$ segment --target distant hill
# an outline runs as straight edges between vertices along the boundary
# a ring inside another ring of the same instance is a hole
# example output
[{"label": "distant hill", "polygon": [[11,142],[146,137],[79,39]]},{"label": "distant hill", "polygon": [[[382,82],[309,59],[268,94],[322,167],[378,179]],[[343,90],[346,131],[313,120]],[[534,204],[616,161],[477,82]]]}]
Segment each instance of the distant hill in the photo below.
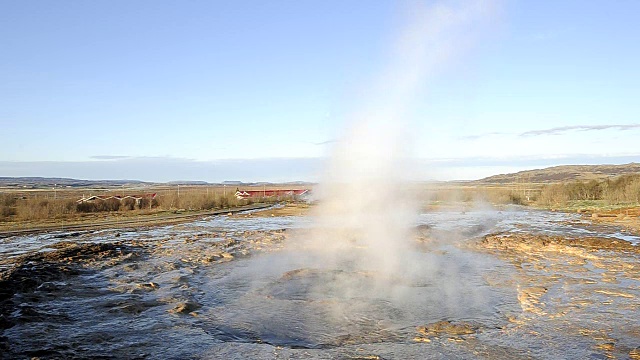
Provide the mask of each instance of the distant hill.
[{"label": "distant hill", "polygon": [[211,184],[205,181],[171,181],[166,183],[168,185],[183,185],[187,186],[196,185],[209,185]]},{"label": "distant hill", "polygon": [[119,188],[123,186],[141,186],[164,185],[198,186],[215,185],[242,186],[271,186],[276,185],[307,186],[313,183],[298,181],[284,183],[256,182],[228,181],[224,181],[220,183],[211,183],[204,181],[174,181],[163,183],[148,182],[136,180],[86,180],[66,178],[28,177],[0,177],[0,188],[42,189],[51,188]]},{"label": "distant hill", "polygon": [[579,180],[583,181],[587,180],[608,178],[628,174],[640,173],[640,164],[636,163],[631,163],[620,165],[569,165],[557,166],[541,169],[530,170],[507,174],[496,175],[474,181],[474,183],[491,184],[530,183],[549,183]]},{"label": "distant hill", "polygon": [[32,188],[30,189],[57,187],[99,187],[103,188],[116,187],[120,187],[124,185],[151,185],[151,183],[135,180],[83,180],[67,178],[26,177],[0,177],[0,187],[11,188]]}]

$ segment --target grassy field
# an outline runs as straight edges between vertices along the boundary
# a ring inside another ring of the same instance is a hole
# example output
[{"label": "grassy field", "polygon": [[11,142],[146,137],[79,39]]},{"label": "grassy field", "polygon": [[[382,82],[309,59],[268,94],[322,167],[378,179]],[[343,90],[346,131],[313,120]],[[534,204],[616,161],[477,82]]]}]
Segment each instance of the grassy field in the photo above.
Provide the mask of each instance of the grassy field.
[{"label": "grassy field", "polygon": [[[46,188],[42,189],[0,188],[0,230],[46,226],[60,224],[120,221],[153,216],[167,217],[171,214],[206,212],[250,205],[257,202],[263,203],[286,202],[294,199],[289,198],[262,198],[240,199],[235,198],[236,186],[176,185],[145,186],[97,188]],[[496,205],[513,204],[563,211],[580,212],[621,212],[640,207],[640,173],[599,180],[582,181],[578,180],[553,183],[528,183],[524,182],[492,184],[473,182],[415,183],[411,193],[425,210],[449,206],[470,207],[483,203]],[[96,202],[92,204],[78,204],[79,199],[93,195],[108,196],[144,195],[156,194],[154,199],[144,198],[138,203],[127,201]],[[270,185],[266,186],[241,186],[240,190],[300,189],[309,186]]]},{"label": "grassy field", "polygon": [[640,174],[634,174],[632,175],[623,175],[618,177],[601,180],[577,181],[564,182],[546,185],[542,189],[536,201],[537,205],[542,207],[559,209],[576,210],[582,208],[600,210],[605,210],[618,209],[628,207],[637,207],[640,202]]},{"label": "grassy field", "polygon": [[534,203],[542,190],[543,185],[539,184],[485,184],[463,183],[439,183],[433,184],[423,185],[419,193],[420,201],[426,206],[439,206],[447,204],[462,203],[487,203],[496,205],[507,204],[530,205]]},{"label": "grassy field", "polygon": [[[124,220],[134,218],[181,213],[198,212],[227,209],[250,205],[254,203],[269,203],[294,200],[286,197],[239,199],[235,197],[236,186],[213,186],[193,185],[189,186],[163,185],[159,186],[131,187],[96,189],[83,188],[39,189],[0,189],[0,230],[15,228],[25,228],[44,225],[69,223]],[[123,201],[113,200],[79,204],[78,200],[92,195],[107,196],[136,196],[156,193],[154,200],[149,197],[144,198],[137,204],[133,201]],[[240,190],[259,190],[268,188],[244,186]],[[303,187],[281,186],[270,186],[269,189],[283,188],[292,189]]]}]

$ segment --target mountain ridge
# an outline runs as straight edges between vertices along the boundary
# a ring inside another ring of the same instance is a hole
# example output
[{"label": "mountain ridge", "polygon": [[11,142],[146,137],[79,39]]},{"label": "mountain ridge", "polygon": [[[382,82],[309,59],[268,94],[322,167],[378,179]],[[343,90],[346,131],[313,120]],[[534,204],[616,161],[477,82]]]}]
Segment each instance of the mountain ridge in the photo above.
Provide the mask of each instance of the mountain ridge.
[{"label": "mountain ridge", "polygon": [[550,183],[580,180],[580,181],[599,180],[616,177],[629,174],[640,174],[640,163],[631,162],[633,163],[614,165],[616,164],[588,165],[563,165],[555,166],[539,169],[528,170],[512,173],[494,175],[473,181],[473,183],[480,184],[499,184],[522,183]]}]

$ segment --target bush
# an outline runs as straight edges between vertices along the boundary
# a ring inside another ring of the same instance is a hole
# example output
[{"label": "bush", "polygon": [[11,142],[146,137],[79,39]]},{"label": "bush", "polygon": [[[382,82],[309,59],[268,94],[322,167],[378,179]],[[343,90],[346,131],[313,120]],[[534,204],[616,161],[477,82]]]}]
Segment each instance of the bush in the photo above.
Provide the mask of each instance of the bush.
[{"label": "bush", "polygon": [[640,203],[640,175],[625,175],[613,180],[609,180],[605,182],[603,193],[603,199],[611,204]]},{"label": "bush", "polygon": [[9,221],[10,217],[16,215],[16,208],[17,200],[15,196],[11,194],[2,194],[0,197],[0,221]]},{"label": "bush", "polygon": [[0,195],[0,206],[4,206],[9,207],[15,206],[17,202],[17,200],[15,196],[11,194],[4,194]]},{"label": "bush", "polygon": [[126,211],[127,210],[134,210],[136,207],[136,202],[134,199],[130,198],[125,198],[127,199],[122,200],[120,206],[120,210]]},{"label": "bush", "polygon": [[10,217],[16,215],[16,209],[13,207],[5,205],[0,206],[0,220],[3,221],[9,220]]},{"label": "bush", "polygon": [[229,206],[229,202],[230,204],[228,197],[221,196],[218,200],[218,207],[222,209],[230,207]]},{"label": "bush", "polygon": [[[154,197],[153,199],[147,198],[143,198],[138,201],[137,205],[138,209],[146,209],[153,208],[158,206],[158,202]],[[130,209],[133,210],[133,209],[134,208]]]},{"label": "bush", "polygon": [[91,202],[82,202],[77,204],[76,209],[79,212],[85,213],[96,212],[98,211],[95,203]]},{"label": "bush", "polygon": [[558,205],[564,205],[569,201],[588,201],[603,200],[609,205],[632,204],[636,204],[640,203],[640,174],[635,174],[631,175],[626,175],[613,179],[608,179],[599,181],[595,180],[591,180],[587,182],[577,181],[548,185],[543,188],[538,198],[538,203],[545,206]]},{"label": "bush", "polygon": [[521,205],[525,205],[525,202],[521,195],[512,192],[512,193],[509,194],[509,202],[512,204]]},{"label": "bush", "polygon": [[121,205],[120,201],[116,199],[110,199],[106,200],[98,200],[90,202],[84,202],[76,204],[76,210],[79,212],[83,212],[87,213],[92,212],[119,211]]}]

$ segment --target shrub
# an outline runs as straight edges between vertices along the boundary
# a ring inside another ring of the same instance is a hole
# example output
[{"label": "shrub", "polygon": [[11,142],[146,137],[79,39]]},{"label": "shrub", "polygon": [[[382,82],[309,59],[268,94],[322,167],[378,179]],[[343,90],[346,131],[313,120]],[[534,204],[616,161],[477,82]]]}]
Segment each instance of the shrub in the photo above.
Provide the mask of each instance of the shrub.
[{"label": "shrub", "polygon": [[[137,208],[142,210],[145,209],[153,208],[158,206],[158,202],[157,199],[153,198],[154,199],[147,198],[143,198],[139,200],[137,204]],[[130,209],[133,210],[133,208]]]},{"label": "shrub", "polygon": [[128,198],[123,200],[122,199],[120,206],[120,210],[126,211],[127,210],[134,210],[136,206],[136,202],[134,199]]},{"label": "shrub", "polygon": [[16,205],[17,201],[17,197],[11,194],[3,194],[1,195],[0,196],[0,206],[4,206],[11,207]]},{"label": "shrub", "polygon": [[82,202],[77,204],[76,209],[78,212],[87,213],[94,212],[98,211],[95,203],[91,202]]},{"label": "shrub", "polygon": [[626,175],[613,179],[608,179],[599,181],[595,180],[591,180],[587,182],[577,181],[548,185],[543,188],[538,198],[538,203],[546,206],[555,205],[563,205],[570,201],[603,200],[610,205],[631,204],[635,204],[640,203],[640,174],[633,174],[631,175]]},{"label": "shrub", "polygon": [[16,215],[16,210],[13,206],[2,205],[0,208],[0,220],[4,221],[9,220],[10,217]]},{"label": "shrub", "polygon": [[509,202],[513,204],[520,205],[525,205],[525,202],[523,198],[520,194],[514,193],[513,192],[509,194]]}]

